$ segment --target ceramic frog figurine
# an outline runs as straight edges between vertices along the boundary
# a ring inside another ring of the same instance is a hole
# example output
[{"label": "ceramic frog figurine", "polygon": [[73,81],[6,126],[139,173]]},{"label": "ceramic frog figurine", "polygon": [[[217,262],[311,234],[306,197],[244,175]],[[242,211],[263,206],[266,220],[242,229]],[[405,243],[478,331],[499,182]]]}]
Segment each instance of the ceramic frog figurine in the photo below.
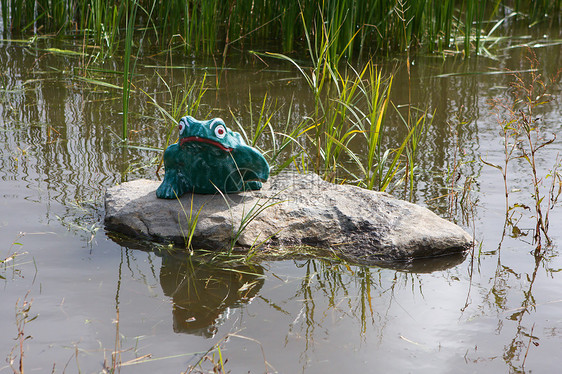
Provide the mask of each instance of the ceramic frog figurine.
[{"label": "ceramic frog figurine", "polygon": [[269,176],[270,169],[268,163],[260,152],[246,144],[239,133],[232,131],[226,127],[222,119],[218,118],[206,121],[199,121],[190,116],[185,116],[179,122],[179,141],[167,147],[164,153],[165,177],[156,192],[158,198],[173,199],[182,195],[187,192],[192,192],[204,194],[215,194],[218,189],[226,193],[260,189]]}]

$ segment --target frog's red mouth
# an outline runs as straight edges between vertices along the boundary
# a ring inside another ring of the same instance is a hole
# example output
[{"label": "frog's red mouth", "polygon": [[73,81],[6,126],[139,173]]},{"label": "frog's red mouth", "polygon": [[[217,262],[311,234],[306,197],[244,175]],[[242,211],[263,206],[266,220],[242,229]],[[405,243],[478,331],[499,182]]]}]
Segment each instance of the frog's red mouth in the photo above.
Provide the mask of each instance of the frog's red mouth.
[{"label": "frog's red mouth", "polygon": [[196,136],[192,136],[190,137],[186,137],[181,139],[180,142],[180,146],[188,142],[197,142],[206,143],[214,146],[217,147],[226,152],[231,152],[234,148],[226,147],[220,143],[210,139],[198,137]]}]

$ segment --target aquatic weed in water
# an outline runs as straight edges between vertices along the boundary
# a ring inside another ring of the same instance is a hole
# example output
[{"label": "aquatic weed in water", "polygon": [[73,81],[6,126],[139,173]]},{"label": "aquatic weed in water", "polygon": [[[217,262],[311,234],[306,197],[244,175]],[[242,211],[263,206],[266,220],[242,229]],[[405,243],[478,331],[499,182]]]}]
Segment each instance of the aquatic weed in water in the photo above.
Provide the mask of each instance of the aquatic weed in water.
[{"label": "aquatic weed in water", "polygon": [[[511,161],[517,159],[525,160],[531,179],[533,209],[535,224],[533,240],[536,245],[535,254],[540,254],[543,236],[547,246],[551,244],[551,240],[548,234],[549,222],[549,213],[557,201],[561,188],[555,188],[562,185],[562,177],[559,172],[559,157],[546,175],[541,175],[537,165],[537,153],[542,149],[553,143],[557,138],[555,133],[545,134],[543,119],[536,114],[536,108],[553,100],[548,92],[552,85],[556,84],[559,74],[551,80],[546,79],[539,71],[539,62],[533,51],[529,49],[527,59],[531,69],[525,72],[516,72],[512,74],[514,80],[511,85],[512,89],[513,101],[507,104],[496,99],[492,104],[498,113],[498,122],[501,127],[504,144],[504,165],[498,165],[482,160],[485,164],[496,168],[501,171],[504,181],[506,205],[506,217],[504,227],[504,236],[506,227],[511,225],[513,230],[520,231],[512,219],[513,211],[518,208],[531,209],[521,202],[510,205],[508,185],[508,166]],[[547,177],[553,178],[546,195],[542,190]]]}]

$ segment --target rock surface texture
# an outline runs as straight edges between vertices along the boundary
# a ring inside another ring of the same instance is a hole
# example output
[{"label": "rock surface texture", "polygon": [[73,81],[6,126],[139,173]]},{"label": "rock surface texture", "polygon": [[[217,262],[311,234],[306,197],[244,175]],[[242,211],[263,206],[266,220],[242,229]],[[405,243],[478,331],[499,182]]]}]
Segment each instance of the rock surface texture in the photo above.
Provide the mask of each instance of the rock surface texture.
[{"label": "rock surface texture", "polygon": [[184,243],[189,231],[189,215],[193,218],[199,213],[191,244],[196,248],[219,249],[230,248],[231,244],[244,247],[261,244],[274,247],[298,246],[303,245],[333,249],[341,257],[356,262],[407,260],[445,255],[462,252],[472,245],[472,238],[460,227],[439,217],[427,209],[380,192],[372,191],[349,185],[335,185],[324,181],[315,174],[286,173],[273,177],[260,190],[226,195],[221,194],[211,195],[186,194],[179,200],[163,200],[156,197],[155,191],[159,185],[158,181],[138,180],[111,187],[106,194],[105,228],[132,236],[153,240]]}]

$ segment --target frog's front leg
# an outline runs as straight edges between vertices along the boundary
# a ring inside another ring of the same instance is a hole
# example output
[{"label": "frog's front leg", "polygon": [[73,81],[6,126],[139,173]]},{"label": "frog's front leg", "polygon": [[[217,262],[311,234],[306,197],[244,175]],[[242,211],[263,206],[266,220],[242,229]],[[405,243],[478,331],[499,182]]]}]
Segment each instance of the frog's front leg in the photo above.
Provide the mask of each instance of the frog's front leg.
[{"label": "frog's front leg", "polygon": [[178,145],[174,144],[166,149],[164,156],[165,174],[164,179],[156,191],[157,198],[174,199],[181,196],[190,189],[190,187],[186,180],[186,179],[181,170],[182,162],[178,159],[180,149]]},{"label": "frog's front leg", "polygon": [[166,170],[164,179],[161,184],[156,191],[156,196],[159,198],[170,199],[174,199],[182,195],[187,191],[177,169],[169,169]]}]

